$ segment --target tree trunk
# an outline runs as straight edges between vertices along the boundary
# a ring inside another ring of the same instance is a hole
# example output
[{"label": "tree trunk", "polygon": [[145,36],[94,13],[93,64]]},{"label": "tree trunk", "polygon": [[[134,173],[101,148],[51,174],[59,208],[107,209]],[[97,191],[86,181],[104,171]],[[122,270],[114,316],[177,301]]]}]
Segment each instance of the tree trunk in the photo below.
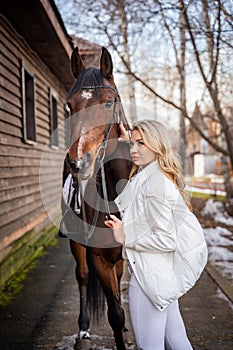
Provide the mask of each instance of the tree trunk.
[{"label": "tree trunk", "polygon": [[227,200],[226,207],[228,214],[233,216],[233,185],[231,181],[229,165],[229,158],[225,156],[222,156],[222,163],[225,186]]},{"label": "tree trunk", "polygon": [[[122,35],[123,38],[124,56],[125,61],[127,62],[130,69],[131,71],[131,61],[129,48],[128,39],[128,22],[126,14],[125,4],[125,0],[121,0],[117,2],[118,9],[120,16],[121,23],[120,24],[120,31]],[[134,78],[131,74],[127,74],[128,83],[129,99],[130,106],[129,110],[130,116],[129,116],[133,124],[137,119],[136,103],[135,98],[135,82]]]},{"label": "tree trunk", "polygon": [[182,109],[180,112],[180,120],[179,124],[180,132],[180,138],[179,153],[181,157],[183,173],[185,174],[186,166],[186,137],[185,116],[182,110],[186,110],[186,96],[185,75],[185,58],[186,44],[185,31],[183,23],[183,15],[181,11],[180,16],[180,42],[181,50],[179,62],[180,84],[180,105]]}]

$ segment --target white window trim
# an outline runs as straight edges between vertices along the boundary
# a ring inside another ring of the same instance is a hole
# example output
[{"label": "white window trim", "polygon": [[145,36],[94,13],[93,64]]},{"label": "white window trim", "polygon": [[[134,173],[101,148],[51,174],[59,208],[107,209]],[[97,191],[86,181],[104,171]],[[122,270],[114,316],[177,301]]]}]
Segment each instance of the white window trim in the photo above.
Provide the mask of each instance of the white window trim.
[{"label": "white window trim", "polygon": [[[34,145],[38,142],[36,141],[37,137],[36,114],[36,101],[35,90],[36,82],[35,75],[30,66],[23,60],[21,60],[21,81],[22,87],[21,91],[22,95],[21,97],[22,103],[22,108],[23,128],[23,139],[26,144]],[[35,133],[35,140],[28,139],[27,136],[27,132],[26,128],[27,124],[26,115],[26,100],[25,81],[25,70],[33,79],[33,89],[34,109],[34,113]]]},{"label": "white window trim", "polygon": [[58,94],[54,89],[50,87],[49,90],[49,96],[50,108],[49,112],[50,124],[50,147],[55,150],[59,149],[59,132],[57,136],[58,138],[58,145],[56,145],[52,144],[52,140],[51,135],[52,137],[52,131],[54,128],[53,124],[52,107],[52,99],[54,98],[56,100],[57,104],[57,129],[58,127]]}]

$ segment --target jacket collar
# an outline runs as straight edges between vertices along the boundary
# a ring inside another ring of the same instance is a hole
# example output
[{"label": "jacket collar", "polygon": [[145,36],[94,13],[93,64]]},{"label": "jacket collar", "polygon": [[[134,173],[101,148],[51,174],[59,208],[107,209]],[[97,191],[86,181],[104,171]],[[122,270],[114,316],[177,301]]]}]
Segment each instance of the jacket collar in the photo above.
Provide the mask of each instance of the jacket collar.
[{"label": "jacket collar", "polygon": [[134,176],[140,176],[142,174],[144,176],[149,176],[156,172],[155,171],[159,170],[159,168],[158,161],[156,160],[152,162],[147,165],[148,166],[143,167],[141,171],[136,175]]},{"label": "jacket collar", "polygon": [[124,189],[121,193],[114,201],[120,210],[120,211],[124,209],[130,205],[134,200],[138,192],[138,190],[141,184],[147,181],[150,176],[158,171],[159,166],[157,161],[153,161],[153,162],[149,164],[140,171],[129,181]]}]

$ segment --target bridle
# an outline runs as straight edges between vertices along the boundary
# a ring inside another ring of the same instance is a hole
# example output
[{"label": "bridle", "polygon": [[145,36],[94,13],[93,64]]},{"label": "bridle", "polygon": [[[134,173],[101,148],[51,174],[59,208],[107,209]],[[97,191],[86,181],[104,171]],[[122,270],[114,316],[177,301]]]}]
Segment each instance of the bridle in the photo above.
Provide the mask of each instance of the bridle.
[{"label": "bridle", "polygon": [[[110,218],[110,209],[109,207],[107,190],[106,179],[104,167],[104,161],[106,154],[107,145],[112,126],[114,121],[118,125],[122,122],[123,124],[128,125],[128,123],[124,114],[123,109],[120,102],[120,97],[117,88],[110,85],[104,85],[88,86],[82,85],[84,86],[78,86],[76,90],[73,91],[73,94],[80,90],[112,89],[115,93],[114,103],[112,117],[104,136],[104,138],[98,150],[98,154],[96,160],[99,164],[101,172],[101,179],[103,195],[104,204],[106,213],[108,218]],[[84,227],[84,232],[86,235],[86,243],[91,238],[93,234],[96,227],[101,202],[101,198],[97,191],[97,196],[94,215],[91,226],[89,231],[86,217],[86,213],[84,199],[84,194],[85,193],[81,193],[81,204],[79,210],[75,212],[80,215],[80,210],[82,210],[83,221]],[[79,186],[78,181],[73,178],[74,195],[78,198],[78,189],[82,192],[82,186]],[[71,160],[68,153],[67,154],[66,161],[71,168],[74,168],[75,164]],[[117,112],[117,107],[119,103],[120,103],[119,116]],[[73,208],[71,208],[74,212],[74,200],[73,203]]]},{"label": "bridle", "polygon": [[[121,122],[126,125],[128,125],[128,123],[125,116],[120,102],[120,106],[119,117],[117,114],[117,104],[118,106],[120,100],[120,96],[118,90],[114,87],[110,85],[106,85],[86,86],[84,85],[79,87],[73,91],[73,94],[80,90],[89,90],[106,89],[110,89],[114,91],[115,95],[113,111],[111,120],[116,122],[115,123],[119,125]],[[104,158],[106,150],[108,140],[112,125],[112,122],[110,122],[104,136],[103,142],[99,148],[98,152],[102,151],[104,154],[103,158]],[[70,167],[73,168],[74,164],[69,157],[68,157],[67,161]],[[121,116],[123,117],[121,119],[120,115]]]}]

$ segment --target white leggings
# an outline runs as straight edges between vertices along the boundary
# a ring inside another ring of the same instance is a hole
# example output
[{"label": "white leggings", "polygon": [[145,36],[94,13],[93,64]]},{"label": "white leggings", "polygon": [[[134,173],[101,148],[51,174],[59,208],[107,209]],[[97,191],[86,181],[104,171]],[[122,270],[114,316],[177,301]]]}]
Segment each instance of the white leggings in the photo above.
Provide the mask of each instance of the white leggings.
[{"label": "white leggings", "polygon": [[143,292],[138,283],[133,273],[132,272],[129,287],[129,303],[130,315],[136,341],[139,348],[143,350],[164,350],[166,345],[166,350],[191,350],[193,349],[188,339],[183,321],[179,309],[178,301],[173,302],[162,312],[157,309]]}]

